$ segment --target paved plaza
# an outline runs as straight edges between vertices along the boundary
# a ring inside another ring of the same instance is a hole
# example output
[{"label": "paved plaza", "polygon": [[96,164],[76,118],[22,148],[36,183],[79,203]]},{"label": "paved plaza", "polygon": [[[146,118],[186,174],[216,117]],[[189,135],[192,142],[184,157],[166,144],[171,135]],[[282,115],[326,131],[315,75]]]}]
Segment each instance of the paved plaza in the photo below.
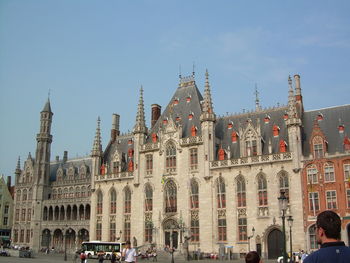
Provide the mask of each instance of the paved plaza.
[{"label": "paved plaza", "polygon": [[[0,263],[59,263],[65,263],[63,262],[72,263],[81,263],[78,259],[75,261],[73,255],[67,255],[67,261],[64,261],[64,254],[44,254],[40,253],[34,255],[34,258],[20,258],[18,255],[18,251],[14,250],[10,250],[11,257],[4,257],[0,256]],[[197,263],[244,263],[244,260],[240,259],[241,260],[230,260],[232,261],[227,260],[223,261],[217,260],[193,260],[188,262]],[[165,255],[157,259],[159,263],[171,263],[171,259],[170,255]],[[174,263],[182,263],[186,262],[181,255],[177,255],[174,259]],[[153,260],[141,259],[137,262],[148,263],[153,263]],[[89,259],[87,263],[98,263],[97,259]],[[277,260],[264,260],[264,263],[268,263],[277,262]],[[110,260],[105,260],[104,263],[110,263]]]}]

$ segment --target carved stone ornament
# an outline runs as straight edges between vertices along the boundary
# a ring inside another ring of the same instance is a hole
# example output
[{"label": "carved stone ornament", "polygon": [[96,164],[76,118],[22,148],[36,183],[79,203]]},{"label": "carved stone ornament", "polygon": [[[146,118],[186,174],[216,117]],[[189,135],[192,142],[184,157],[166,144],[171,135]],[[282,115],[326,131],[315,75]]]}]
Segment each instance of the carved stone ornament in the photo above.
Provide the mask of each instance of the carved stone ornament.
[{"label": "carved stone ornament", "polygon": [[218,217],[221,218],[225,218],[226,216],[226,210],[224,209],[220,209],[222,210],[218,210]]}]

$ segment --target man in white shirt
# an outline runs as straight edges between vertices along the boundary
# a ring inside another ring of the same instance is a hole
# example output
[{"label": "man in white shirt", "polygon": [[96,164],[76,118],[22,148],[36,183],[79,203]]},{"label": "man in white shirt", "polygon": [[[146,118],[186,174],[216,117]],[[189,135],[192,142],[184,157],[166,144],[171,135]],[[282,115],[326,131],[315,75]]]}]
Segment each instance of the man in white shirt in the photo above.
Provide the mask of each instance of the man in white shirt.
[{"label": "man in white shirt", "polygon": [[126,248],[123,249],[122,255],[125,259],[124,258],[125,262],[132,263],[136,263],[136,260],[137,256],[135,248],[131,248],[131,243],[130,241],[126,241]]}]

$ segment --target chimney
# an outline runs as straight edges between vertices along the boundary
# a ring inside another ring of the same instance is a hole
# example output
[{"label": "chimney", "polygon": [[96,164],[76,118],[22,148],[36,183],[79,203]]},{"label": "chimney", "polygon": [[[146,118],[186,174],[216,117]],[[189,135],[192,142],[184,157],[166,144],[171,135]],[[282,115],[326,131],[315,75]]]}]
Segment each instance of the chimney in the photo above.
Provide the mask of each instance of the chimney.
[{"label": "chimney", "polygon": [[111,141],[113,142],[115,141],[117,136],[119,136],[120,132],[119,127],[120,115],[116,114],[113,114],[112,117],[112,122],[111,137]]},{"label": "chimney", "polygon": [[11,176],[7,176],[7,185],[9,192],[11,188]]},{"label": "chimney", "polygon": [[295,91],[296,101],[301,101],[302,96],[301,95],[300,79],[300,75],[296,75],[298,74],[294,75],[295,85]]},{"label": "chimney", "polygon": [[159,118],[161,114],[161,106],[157,104],[152,104],[151,107],[152,112],[151,113],[151,128],[153,128],[153,127]]},{"label": "chimney", "polygon": [[59,156],[57,154],[56,158],[56,162],[59,162]]},{"label": "chimney", "polygon": [[65,163],[67,161],[68,157],[68,151],[64,151],[63,162]]}]

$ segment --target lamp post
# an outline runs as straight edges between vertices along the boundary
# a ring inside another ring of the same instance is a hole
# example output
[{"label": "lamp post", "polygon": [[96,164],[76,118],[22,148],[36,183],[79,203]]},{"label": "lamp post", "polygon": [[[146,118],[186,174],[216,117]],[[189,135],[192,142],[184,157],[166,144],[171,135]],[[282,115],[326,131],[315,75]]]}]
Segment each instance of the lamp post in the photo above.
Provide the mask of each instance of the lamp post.
[{"label": "lamp post", "polygon": [[175,227],[176,226],[172,225],[170,227],[171,231],[170,238],[170,247],[171,259],[171,263],[174,263],[174,257],[173,253],[174,255],[173,240],[173,231]]},{"label": "lamp post", "polygon": [[287,219],[290,230],[290,252],[291,258],[290,262],[293,263],[293,258],[292,243],[292,232],[293,218],[292,216],[288,216],[288,219]]},{"label": "lamp post", "polygon": [[283,239],[283,263],[287,263],[286,245],[285,225],[285,215],[287,208],[287,204],[288,200],[286,196],[284,191],[281,191],[280,194],[282,194],[278,197],[280,209],[282,213],[282,217],[281,215],[282,221]]},{"label": "lamp post", "polygon": [[250,252],[250,239],[254,236],[255,230],[254,226],[253,225],[252,231],[252,235],[248,236],[248,252]]}]

